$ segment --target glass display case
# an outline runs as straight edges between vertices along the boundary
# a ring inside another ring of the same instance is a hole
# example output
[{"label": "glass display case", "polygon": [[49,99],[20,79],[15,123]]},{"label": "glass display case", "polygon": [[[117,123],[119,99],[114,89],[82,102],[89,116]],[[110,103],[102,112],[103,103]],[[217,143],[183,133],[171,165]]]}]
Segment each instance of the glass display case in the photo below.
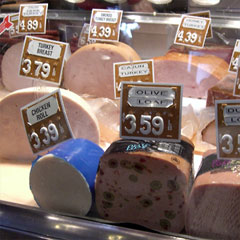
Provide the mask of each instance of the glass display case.
[{"label": "glass display case", "polygon": [[[197,173],[204,154],[207,150],[215,150],[217,145],[203,138],[204,132],[214,118],[213,105],[210,98],[210,91],[218,82],[231,78],[230,91],[231,93],[236,75],[228,70],[236,40],[239,36],[240,22],[238,15],[238,1],[232,1],[231,6],[225,9],[227,1],[216,1],[215,5],[210,6],[199,0],[163,1],[159,0],[97,1],[87,0],[85,1],[48,1],[49,7],[47,15],[47,31],[45,35],[37,35],[35,36],[69,43],[72,55],[81,48],[81,34],[84,24],[90,22],[91,8],[97,8],[120,9],[124,10],[120,30],[120,41],[128,45],[135,50],[141,59],[153,59],[155,63],[154,67],[156,79],[160,82],[171,83],[171,79],[176,82],[182,84],[184,89],[188,89],[183,94],[183,107],[182,134],[189,138],[195,146],[192,168],[192,178],[189,184],[191,189],[193,179]],[[38,207],[29,187],[29,177],[32,165],[32,160],[21,160],[21,150],[15,159],[9,159],[1,155],[5,147],[0,147],[0,239],[106,239],[110,240],[131,239],[200,239],[186,233],[185,228],[179,233],[174,233],[170,231],[159,231],[128,223],[118,223],[106,220],[98,216],[95,209],[86,216],[75,216],[47,211]],[[173,44],[182,15],[203,10],[211,10],[211,18],[212,38],[206,38],[204,49]],[[14,63],[12,59],[18,55],[17,50],[6,60],[8,50],[13,46],[22,42],[26,36],[10,37],[7,31],[0,35],[0,63],[1,67],[0,94],[0,118],[2,118],[1,102],[14,90],[6,89],[4,74],[18,70],[13,67],[21,62]],[[99,109],[94,109],[96,103],[87,95],[86,100],[94,110],[100,123],[104,123],[111,114],[119,114],[119,100],[104,100]],[[0,16],[1,22],[5,16],[18,12],[19,1],[1,1]],[[118,117],[109,120],[109,127],[118,133],[120,123],[116,124]],[[104,139],[104,144],[100,146],[105,150],[114,140],[110,138]],[[33,81],[28,85],[37,88],[38,84]],[[220,98],[228,94],[223,92]],[[9,64],[3,66],[5,60]],[[3,136],[9,142],[8,136]],[[234,98],[231,94],[227,98]],[[37,3],[46,1],[34,1]],[[16,119],[8,119],[13,122]],[[224,83],[223,86],[229,86]],[[8,131],[12,131],[10,127]]]}]

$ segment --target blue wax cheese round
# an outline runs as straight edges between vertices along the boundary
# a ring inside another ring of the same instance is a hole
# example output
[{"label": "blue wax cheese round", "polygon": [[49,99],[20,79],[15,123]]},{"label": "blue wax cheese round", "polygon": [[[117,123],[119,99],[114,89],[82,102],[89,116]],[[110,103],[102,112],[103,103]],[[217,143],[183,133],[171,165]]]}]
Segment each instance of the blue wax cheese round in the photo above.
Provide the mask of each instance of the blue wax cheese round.
[{"label": "blue wax cheese round", "polygon": [[96,174],[98,168],[99,160],[103,153],[103,150],[96,144],[86,139],[71,139],[57,146],[54,150],[43,156],[39,157],[33,162],[30,174],[30,187],[37,204],[42,208],[48,211],[52,211],[69,215],[83,216],[89,212],[93,203],[94,195],[94,186]]}]

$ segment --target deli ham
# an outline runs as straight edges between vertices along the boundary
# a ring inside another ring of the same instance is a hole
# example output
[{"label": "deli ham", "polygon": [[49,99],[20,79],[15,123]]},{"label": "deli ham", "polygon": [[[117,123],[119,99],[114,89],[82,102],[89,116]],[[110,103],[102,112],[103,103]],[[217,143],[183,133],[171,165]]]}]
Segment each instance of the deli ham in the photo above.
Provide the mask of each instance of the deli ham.
[{"label": "deli ham", "polygon": [[160,83],[166,83],[173,84],[178,83],[183,84],[183,96],[187,97],[202,98],[206,98],[208,89],[215,85],[216,83],[228,74],[228,64],[222,59],[212,55],[194,56],[187,54],[175,52],[168,52],[165,56],[155,57],[154,62],[155,82]]},{"label": "deli ham", "polygon": [[[39,98],[56,90],[58,88],[46,87],[34,87],[19,90],[9,94],[0,101],[0,127],[1,131],[0,138],[0,157],[11,160],[23,160],[30,161],[35,158],[30,147],[21,117],[20,109],[27,104]],[[79,96],[68,90],[61,89],[61,93],[66,112],[74,137],[79,138],[85,138],[99,145],[100,138],[98,122],[88,103]]]},{"label": "deli ham", "polygon": [[125,140],[120,140],[111,144],[102,157],[101,157],[95,186],[96,192],[96,204],[97,210],[101,217],[111,221],[133,223],[157,230],[162,230],[174,232],[180,232],[184,227],[184,215],[188,193],[188,188],[193,150],[193,146],[187,141],[183,140],[179,143],[156,142]]},{"label": "deli ham", "polygon": [[239,160],[219,160],[216,154],[207,154],[203,160],[202,165],[194,182],[188,203],[186,215],[186,222],[185,226],[187,233],[194,236],[212,239],[239,239],[240,233],[240,191]]},{"label": "deli ham", "polygon": [[113,63],[118,62],[122,62],[140,60],[139,55],[129,46],[121,42],[113,44],[97,43],[86,45],[75,52],[68,60],[64,68],[64,76],[63,87],[72,91],[80,95],[84,94],[88,94],[92,96],[99,97],[104,97],[112,99],[114,98],[113,66]]}]

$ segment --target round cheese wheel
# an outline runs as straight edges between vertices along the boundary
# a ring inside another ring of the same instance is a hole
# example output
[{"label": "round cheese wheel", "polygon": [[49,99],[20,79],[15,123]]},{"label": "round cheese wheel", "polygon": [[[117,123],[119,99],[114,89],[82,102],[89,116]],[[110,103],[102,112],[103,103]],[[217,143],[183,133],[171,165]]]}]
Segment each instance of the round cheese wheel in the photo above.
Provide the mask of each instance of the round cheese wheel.
[{"label": "round cheese wheel", "polygon": [[113,63],[140,60],[140,58],[136,52],[129,46],[123,43],[108,44],[104,43],[95,43],[93,44],[86,45],[75,52],[68,60],[65,65],[64,70],[64,76],[63,87],[64,87],[80,95],[82,94],[86,94],[97,97],[104,97],[113,99],[114,97],[113,65]]},{"label": "round cheese wheel", "polygon": [[94,183],[100,158],[104,151],[96,144],[86,139],[72,139],[60,144],[57,148],[56,148],[48,153],[47,155],[37,158],[33,163],[30,174],[30,187],[36,202],[37,202],[40,207],[48,211],[52,211],[70,215],[86,215],[91,208],[94,198]]}]

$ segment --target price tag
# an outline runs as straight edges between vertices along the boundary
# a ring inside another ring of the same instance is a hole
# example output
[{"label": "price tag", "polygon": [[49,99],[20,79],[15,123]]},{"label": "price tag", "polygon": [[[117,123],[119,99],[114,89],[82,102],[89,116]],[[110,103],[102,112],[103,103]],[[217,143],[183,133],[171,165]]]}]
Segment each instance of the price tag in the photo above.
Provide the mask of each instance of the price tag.
[{"label": "price tag", "polygon": [[[207,18],[211,18],[211,15],[209,10],[205,11],[202,11],[198,12],[190,13],[187,15],[193,16],[197,16]],[[212,25],[210,24],[207,34],[206,38],[211,38],[213,37],[212,30]]]},{"label": "price tag", "polygon": [[240,41],[238,38],[235,43],[235,45],[232,55],[231,60],[229,66],[229,72],[236,73],[237,73],[238,67],[238,59],[240,55]]},{"label": "price tag", "polygon": [[50,82],[57,85],[61,84],[64,60],[66,60],[70,54],[69,45],[66,43],[34,37],[26,36],[25,38],[21,60],[19,75],[32,78],[32,79]]},{"label": "price tag", "polygon": [[157,140],[176,141],[180,141],[181,129],[182,98],[182,85],[176,85],[140,83],[122,82],[121,101],[120,130],[120,137],[130,139],[142,139]]},{"label": "price tag", "polygon": [[90,24],[89,39],[90,40],[109,41],[113,41],[115,42],[119,40],[120,27],[122,16],[123,11],[121,10],[111,10],[93,9],[92,11]]},{"label": "price tag", "polygon": [[188,46],[192,46],[202,48],[204,45],[206,38],[207,33],[212,19],[208,18],[198,17],[195,16],[183,15],[175,37],[174,43],[176,44]]},{"label": "price tag", "polygon": [[19,14],[17,13],[15,14],[11,14],[10,17],[10,21],[12,22],[13,26],[10,28],[9,33],[9,37],[12,38],[20,36],[20,34],[18,32],[18,20]]},{"label": "price tag", "polygon": [[216,100],[215,103],[216,125],[216,132],[217,140],[216,138],[217,146],[217,152],[218,158],[227,159],[236,159],[240,158],[240,100]]},{"label": "price tag", "polygon": [[154,73],[153,60],[145,60],[143,61],[124,62],[118,63],[114,63],[114,91],[115,99],[119,99],[120,98],[121,90],[121,84],[123,81],[128,82],[144,82],[153,83],[154,81]]},{"label": "price tag", "polygon": [[18,28],[18,32],[21,34],[28,34],[32,33],[37,34],[35,33],[41,34],[45,34],[46,32],[46,22],[47,14],[48,4],[21,4],[19,8],[19,15]]},{"label": "price tag", "polygon": [[38,153],[47,149],[55,145],[68,139],[73,138],[73,136],[65,111],[60,91],[60,88],[50,94],[42,97],[31,103],[21,108],[21,112],[23,123],[25,127],[26,133],[33,153]]},{"label": "price tag", "polygon": [[78,42],[78,46],[79,48],[83,46],[89,44],[94,43],[97,41],[95,40],[90,40],[89,37],[89,32],[90,24],[86,23],[84,23],[84,24],[81,31]]}]

